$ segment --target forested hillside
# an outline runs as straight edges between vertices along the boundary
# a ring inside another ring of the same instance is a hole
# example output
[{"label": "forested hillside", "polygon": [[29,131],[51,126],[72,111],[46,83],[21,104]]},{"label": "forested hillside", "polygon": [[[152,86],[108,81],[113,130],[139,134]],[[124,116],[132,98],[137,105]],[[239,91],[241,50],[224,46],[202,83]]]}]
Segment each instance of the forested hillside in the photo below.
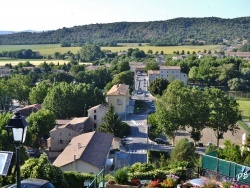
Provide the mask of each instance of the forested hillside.
[{"label": "forested hillside", "polygon": [[70,45],[80,46],[85,43],[93,43],[105,46],[114,46],[118,43],[132,42],[137,43],[150,43],[153,45],[181,45],[186,44],[190,45],[203,44],[215,44],[230,43],[234,40],[250,39],[250,17],[245,17],[230,19],[225,19],[213,17],[207,18],[179,18],[163,21],[141,22],[122,22],[103,24],[96,24],[77,26],[70,28],[64,28],[56,30],[39,33],[24,32],[4,35],[0,35],[0,45],[15,44],[56,44],[60,43],[64,46],[72,46]]}]

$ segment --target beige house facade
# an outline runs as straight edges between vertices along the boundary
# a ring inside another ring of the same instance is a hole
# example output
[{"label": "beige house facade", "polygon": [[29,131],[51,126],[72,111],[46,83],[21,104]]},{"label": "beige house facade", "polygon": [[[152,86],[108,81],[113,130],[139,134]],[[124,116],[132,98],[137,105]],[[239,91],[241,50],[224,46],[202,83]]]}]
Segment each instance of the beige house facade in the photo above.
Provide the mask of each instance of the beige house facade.
[{"label": "beige house facade", "polygon": [[184,85],[187,85],[188,77],[187,79],[187,74],[181,72],[181,70],[180,66],[160,66],[160,69],[158,70],[149,70],[148,73],[148,77],[149,83],[153,81],[154,79],[158,78],[162,78],[166,79],[170,81],[176,80],[180,80],[184,82]]},{"label": "beige house facade", "polygon": [[13,69],[11,69],[8,67],[0,67],[0,77],[3,77],[8,76],[12,73]]},{"label": "beige house facade", "polygon": [[106,95],[106,100],[109,105],[113,105],[115,110],[117,114],[124,114],[129,105],[129,85],[122,84],[118,84],[116,85],[115,85],[110,89]]},{"label": "beige house facade", "polygon": [[102,168],[106,165],[106,162],[109,156],[109,153],[112,148],[112,144],[113,142],[114,136],[106,133],[93,131],[94,132],[85,133],[74,137],[68,145],[60,155],[56,159],[52,164],[59,167],[64,171],[72,171],[90,173],[95,173],[95,174],[99,173]]},{"label": "beige house facade", "polygon": [[108,106],[106,105],[100,104],[98,105],[93,107],[88,110],[88,116],[91,120],[92,121],[94,130],[95,130],[100,127],[100,125],[103,121],[103,119],[105,115],[108,111]]},{"label": "beige house facade", "polygon": [[[79,135],[85,132],[88,132],[93,130],[93,126],[91,122],[89,117],[81,117],[79,118],[74,118],[64,125],[59,126],[57,125],[49,132],[50,136],[47,140],[47,145],[49,149],[50,154],[53,155],[53,152],[60,152],[64,150],[65,148],[71,141],[74,137]],[[67,120],[65,120],[63,121],[67,122]]]}]

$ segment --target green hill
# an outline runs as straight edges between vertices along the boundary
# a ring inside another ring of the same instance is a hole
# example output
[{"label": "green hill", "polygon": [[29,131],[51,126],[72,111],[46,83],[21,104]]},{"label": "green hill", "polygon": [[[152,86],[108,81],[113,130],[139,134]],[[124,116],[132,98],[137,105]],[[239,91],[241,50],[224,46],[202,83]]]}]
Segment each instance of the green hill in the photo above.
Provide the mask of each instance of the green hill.
[{"label": "green hill", "polygon": [[230,19],[225,19],[214,17],[208,17],[206,18],[179,18],[163,21],[139,22],[120,22],[104,24],[95,24],[79,26],[75,26],[70,28],[66,28],[38,33],[24,32],[4,35],[0,35],[0,45],[27,44],[56,44],[60,43],[66,46],[73,45],[79,46],[87,42],[98,44],[104,46],[114,46],[118,43],[150,43],[153,45],[182,45],[221,44],[230,43],[236,40],[242,41],[244,39],[250,39],[250,17],[245,17]]}]

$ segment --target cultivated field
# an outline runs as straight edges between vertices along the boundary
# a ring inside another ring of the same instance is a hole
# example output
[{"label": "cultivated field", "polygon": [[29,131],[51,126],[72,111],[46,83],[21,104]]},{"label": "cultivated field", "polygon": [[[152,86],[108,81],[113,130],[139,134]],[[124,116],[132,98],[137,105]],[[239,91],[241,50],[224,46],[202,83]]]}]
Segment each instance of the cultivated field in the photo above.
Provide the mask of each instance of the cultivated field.
[{"label": "cultivated field", "polygon": [[133,46],[128,46],[110,47],[103,47],[100,49],[105,50],[110,50],[113,52],[118,52],[125,51],[130,48],[138,48],[146,53],[149,49],[153,51],[154,54],[157,50],[159,53],[163,50],[164,54],[173,54],[174,51],[178,51],[181,53],[182,50],[184,50],[186,54],[188,50],[191,54],[194,50],[197,54],[198,51],[202,51],[203,52],[205,48],[207,51],[210,50],[213,52],[216,51],[220,51],[223,46],[221,45],[215,45],[197,46],[147,46],[145,45],[141,46],[131,45]]},{"label": "cultivated field", "polygon": [[6,60],[7,59],[3,60],[0,60],[0,66],[4,66],[6,64],[10,64],[10,62],[12,66],[14,66],[21,62],[23,63],[27,61],[28,61],[32,64],[36,66],[37,66],[44,62],[48,63],[48,64],[52,62],[53,64],[57,65],[59,63],[61,65],[65,64],[64,63],[66,64],[70,61],[66,60],[33,60],[25,59],[27,60],[21,59],[18,60],[14,59],[15,60],[10,59]]},{"label": "cultivated field", "polygon": [[[213,53],[216,49],[216,51],[220,51],[220,49],[224,46],[220,45],[214,45],[194,46],[147,46],[146,44],[142,44],[142,46],[138,46],[138,44],[134,43],[124,44],[126,43],[120,43],[119,46],[115,47],[101,47],[102,50],[110,50],[113,52],[118,52],[126,50],[130,48],[138,48],[146,53],[150,48],[154,54],[157,50],[160,53],[162,51],[166,54],[171,54],[174,52],[172,51],[177,51],[181,52],[183,49],[186,53],[188,50],[191,54],[194,50],[196,52],[205,50],[211,50]],[[44,45],[0,45],[0,53],[4,51],[12,51],[24,49],[30,49],[34,51],[38,51],[43,55],[53,55],[55,52],[66,53],[69,51],[75,54],[76,54],[81,47],[62,47],[61,48],[59,44],[46,44],[48,45],[42,44]]]}]

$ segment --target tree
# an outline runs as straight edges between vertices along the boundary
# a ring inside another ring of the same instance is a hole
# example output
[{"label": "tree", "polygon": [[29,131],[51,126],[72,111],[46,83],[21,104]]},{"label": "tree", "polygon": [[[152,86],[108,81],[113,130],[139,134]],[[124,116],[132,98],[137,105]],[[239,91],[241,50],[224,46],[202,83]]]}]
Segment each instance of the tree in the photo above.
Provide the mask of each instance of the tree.
[{"label": "tree", "polygon": [[207,96],[208,104],[210,109],[209,116],[208,127],[214,130],[215,135],[217,139],[217,147],[219,147],[219,140],[223,138],[223,134],[228,131],[231,131],[233,135],[237,130],[238,128],[237,121],[241,119],[239,108],[239,106],[235,99],[229,98],[228,97],[222,90],[215,88],[205,88],[205,95]]},{"label": "tree", "polygon": [[130,71],[125,71],[118,74],[114,76],[114,80],[113,78],[112,83],[113,85],[121,83],[128,85],[133,85],[134,79],[134,73],[129,70]]},{"label": "tree", "polygon": [[105,114],[103,122],[100,126],[98,130],[99,131],[112,134],[117,137],[119,137],[121,134],[121,126],[122,122],[120,118],[115,111],[114,106],[111,104],[108,109],[108,112]]},{"label": "tree", "polygon": [[172,162],[176,163],[177,162],[184,162],[191,163],[191,166],[194,165],[195,148],[194,145],[189,142],[187,138],[182,138],[172,150],[170,154],[170,158]]},{"label": "tree", "polygon": [[33,136],[31,136],[32,142],[32,146],[38,149],[39,149],[41,141],[44,139],[46,140],[49,136],[49,131],[55,127],[56,123],[56,118],[53,112],[50,111],[45,109],[42,109],[35,113],[31,113],[31,114],[27,119],[29,126],[28,132]]},{"label": "tree", "polygon": [[16,74],[18,75],[12,75],[7,81],[7,83],[6,83],[9,88],[9,90],[11,94],[12,98],[17,100],[21,103],[24,104],[28,101],[30,89],[31,89],[31,81],[29,77],[30,76],[22,75]]},{"label": "tree", "polygon": [[45,98],[43,104],[42,103],[43,108],[50,110],[55,113],[57,119],[58,118],[66,118],[79,117],[83,116],[84,112],[84,106],[94,106],[100,104],[104,102],[104,97],[102,93],[99,89],[95,88],[90,84],[77,84],[61,82],[53,86]]},{"label": "tree", "polygon": [[194,85],[194,82],[198,80],[198,67],[194,66],[190,69],[190,70],[188,74],[189,81],[192,82],[193,82]]},{"label": "tree", "polygon": [[37,85],[38,86],[32,88],[30,93],[29,94],[29,100],[30,104],[42,104],[44,99],[46,96],[49,90],[52,86],[47,83],[48,82],[43,81],[41,82]]},{"label": "tree", "polygon": [[14,115],[9,112],[2,112],[4,113],[0,113],[0,151],[7,151],[12,147],[12,143],[11,145],[8,138],[7,132],[5,128],[5,127],[8,123],[10,118]]},{"label": "tree", "polygon": [[57,187],[65,187],[65,186],[67,183],[64,177],[63,171],[60,168],[53,165],[50,162],[47,155],[46,154],[42,154],[39,158],[29,158],[29,159],[25,161],[25,164],[21,166],[21,177],[25,178],[23,179],[30,178],[34,178],[45,179],[49,181],[54,185]]},{"label": "tree", "polygon": [[241,153],[241,149],[239,145],[233,144],[232,144],[230,140],[226,140],[224,143],[224,147],[223,149],[219,149],[218,152],[219,158],[224,159],[228,161],[231,161],[242,164],[243,160]]},{"label": "tree", "polygon": [[73,76],[78,75],[76,74],[82,71],[85,71],[85,65],[75,65],[70,68],[70,72]]},{"label": "tree", "polygon": [[188,107],[187,103],[185,103],[188,99],[186,96],[188,90],[186,90],[182,81],[177,81],[177,80],[169,84],[167,91],[160,98],[155,101],[156,107],[156,113],[159,129],[170,138],[172,139],[174,145],[176,135],[178,130],[180,129],[184,129],[187,122],[186,123],[187,117],[187,113],[190,109],[186,108]]},{"label": "tree", "polygon": [[117,65],[117,68],[118,72],[121,72],[130,70],[129,62],[127,61],[121,61],[123,62],[119,62]]},{"label": "tree", "polygon": [[145,71],[152,70],[159,70],[159,66],[157,62],[147,62],[145,66]]},{"label": "tree", "polygon": [[231,88],[229,89],[235,91],[244,89],[246,85],[246,83],[243,79],[239,78],[234,78],[229,80],[228,79],[227,85],[228,83],[228,87]]},{"label": "tree", "polygon": [[169,82],[165,79],[161,78],[157,78],[155,79],[150,83],[149,88],[150,93],[154,95],[158,95],[162,96],[162,95],[164,91],[165,89],[166,91],[168,84],[169,86]]},{"label": "tree", "polygon": [[85,44],[78,52],[79,55],[81,59],[82,60],[86,62],[93,61],[102,57],[103,57],[103,54],[100,47],[96,45],[90,44]]},{"label": "tree", "polygon": [[195,145],[201,138],[202,137],[201,133],[202,129],[204,129],[208,121],[209,117],[209,108],[208,103],[206,99],[206,95],[204,95],[202,91],[197,87],[193,87],[195,88],[190,88],[189,91],[186,96],[187,96],[189,100],[187,101],[189,105],[188,109],[193,109],[187,111],[187,115],[188,119],[187,120],[187,125],[192,128],[191,129],[190,134],[192,135],[190,136],[194,141]]}]

